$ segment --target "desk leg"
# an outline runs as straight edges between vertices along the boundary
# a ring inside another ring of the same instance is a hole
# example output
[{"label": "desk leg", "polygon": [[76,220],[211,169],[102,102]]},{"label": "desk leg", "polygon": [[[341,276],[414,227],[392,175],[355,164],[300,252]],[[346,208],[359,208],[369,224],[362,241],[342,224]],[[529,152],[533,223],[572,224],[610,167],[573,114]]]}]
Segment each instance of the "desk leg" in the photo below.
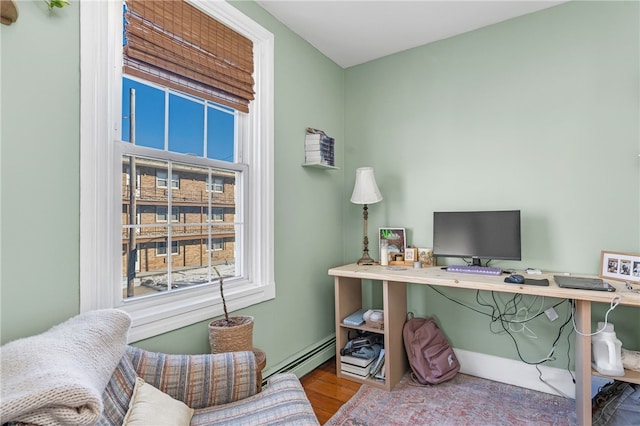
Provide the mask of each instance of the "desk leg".
[{"label": "desk leg", "polygon": [[[577,424],[587,426],[592,425],[591,404],[591,340],[590,336],[583,336],[576,333],[575,340],[576,349],[575,354],[576,394],[576,402]],[[577,331],[584,334],[591,334],[591,301],[575,300],[576,305],[575,318]]]}]

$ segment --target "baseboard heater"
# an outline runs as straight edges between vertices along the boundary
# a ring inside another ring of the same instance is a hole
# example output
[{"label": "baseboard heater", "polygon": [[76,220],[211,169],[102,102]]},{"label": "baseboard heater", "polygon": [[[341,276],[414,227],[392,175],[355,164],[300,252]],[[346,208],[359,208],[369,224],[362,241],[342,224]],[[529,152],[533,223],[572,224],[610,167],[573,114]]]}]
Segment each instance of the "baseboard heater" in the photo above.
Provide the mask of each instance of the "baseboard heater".
[{"label": "baseboard heater", "polygon": [[309,372],[330,358],[335,355],[335,349],[336,339],[334,334],[318,343],[305,349],[293,356],[293,359],[289,359],[263,373],[263,385],[265,385],[269,377],[279,373],[290,372],[294,372],[299,377]]}]

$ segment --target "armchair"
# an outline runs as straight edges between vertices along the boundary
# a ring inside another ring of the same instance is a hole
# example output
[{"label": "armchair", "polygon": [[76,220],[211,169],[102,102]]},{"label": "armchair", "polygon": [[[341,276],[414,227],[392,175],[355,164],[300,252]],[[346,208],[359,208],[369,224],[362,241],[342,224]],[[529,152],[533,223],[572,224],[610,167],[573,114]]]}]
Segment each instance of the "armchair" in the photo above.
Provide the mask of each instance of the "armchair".
[{"label": "armchair", "polygon": [[199,355],[174,355],[151,352],[125,344],[131,318],[125,313],[117,310],[102,310],[81,314],[41,334],[10,342],[0,348],[1,374],[0,423],[22,424],[97,425],[103,426],[122,425],[129,411],[145,404],[153,411],[155,407],[149,400],[138,400],[141,379],[144,387],[153,386],[152,391],[171,402],[158,406],[158,412],[177,403],[193,416],[185,421],[194,426],[213,425],[264,425],[268,424],[319,425],[318,421],[297,377],[291,373],[278,374],[271,377],[263,391],[258,393],[258,375],[254,352],[250,351]]},{"label": "armchair", "polygon": [[279,374],[272,377],[262,392],[258,393],[256,362],[253,352],[238,352],[198,355],[173,355],[149,352],[129,345],[103,394],[104,409],[98,425],[121,425],[129,407],[136,376],[142,378],[147,383],[194,409],[190,425],[194,426],[215,425],[249,425],[274,424],[319,425],[297,377],[291,373]]}]

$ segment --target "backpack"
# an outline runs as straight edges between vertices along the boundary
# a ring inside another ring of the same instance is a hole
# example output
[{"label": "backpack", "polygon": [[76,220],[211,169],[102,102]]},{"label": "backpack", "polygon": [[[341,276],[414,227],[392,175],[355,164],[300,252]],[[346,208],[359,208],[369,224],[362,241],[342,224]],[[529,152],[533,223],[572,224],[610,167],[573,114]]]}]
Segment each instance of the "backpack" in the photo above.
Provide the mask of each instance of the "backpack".
[{"label": "backpack", "polygon": [[410,366],[413,372],[412,379],[422,385],[431,384],[437,384],[452,379],[460,369],[460,365],[447,339],[433,318],[413,318],[413,314],[409,312],[408,319],[403,326],[403,339]]}]

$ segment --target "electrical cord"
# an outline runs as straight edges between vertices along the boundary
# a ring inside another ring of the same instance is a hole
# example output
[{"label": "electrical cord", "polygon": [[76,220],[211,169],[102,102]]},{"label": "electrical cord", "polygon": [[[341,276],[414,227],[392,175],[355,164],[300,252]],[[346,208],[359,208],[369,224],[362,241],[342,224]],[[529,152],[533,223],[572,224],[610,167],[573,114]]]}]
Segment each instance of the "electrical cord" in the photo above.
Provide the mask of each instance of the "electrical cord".
[{"label": "electrical cord", "polygon": [[[502,325],[503,329],[509,336],[513,343],[520,361],[526,364],[535,366],[538,373],[539,380],[554,390],[560,395],[569,398],[567,395],[543,379],[542,371],[537,366],[548,361],[555,360],[554,355],[558,342],[565,328],[574,317],[573,309],[567,309],[567,318],[563,324],[559,327],[557,336],[552,344],[551,349],[547,357],[535,362],[528,361],[523,358],[516,340],[507,327],[504,326],[505,323],[511,326],[511,324],[524,324],[544,314],[546,310],[543,310],[544,300],[542,301],[538,313],[528,319],[515,321],[504,318],[506,314],[501,312],[495,297],[494,291],[492,293],[492,298],[495,304],[493,305],[481,299],[481,294],[480,290],[476,290],[476,304],[490,309],[492,313],[486,313],[464,303],[454,299],[433,286],[428,286],[439,294],[449,300],[459,305],[467,308],[482,315],[488,316],[492,319],[489,327],[492,334],[491,324],[498,321]],[[567,370],[572,378],[572,382],[575,384],[575,378],[570,369],[571,358],[570,347],[571,349],[570,337],[575,328],[575,322],[567,335]],[[562,299],[551,307],[556,308],[564,303],[570,303],[573,308],[573,300]],[[521,299],[522,295],[516,294],[510,301],[517,309],[517,302]],[[534,300],[529,307],[533,306]],[[520,310],[516,309],[516,313]]]},{"label": "electrical cord", "polygon": [[[491,328],[492,323],[499,323],[502,327],[502,331],[508,334],[514,344],[517,353],[520,360],[525,363],[531,365],[535,365],[555,359],[551,357],[555,349],[556,345],[565,327],[573,316],[570,314],[564,324],[560,327],[558,335],[553,343],[551,351],[547,357],[539,361],[535,362],[525,360],[522,356],[516,340],[505,324],[515,323],[520,324],[530,321],[545,313],[542,309],[537,314],[525,321],[514,321],[505,317],[517,313],[517,304],[524,296],[520,294],[515,294],[509,302],[509,308],[505,307],[505,312],[502,312],[496,299],[495,292],[491,291],[493,305],[483,301],[480,296],[480,290],[476,290],[476,302],[481,306],[491,309],[491,313],[484,312],[457,300],[447,295],[435,286],[428,286],[432,289],[445,298],[459,305],[469,309],[482,315],[489,316],[491,320],[489,327],[490,331],[494,334],[498,333]],[[555,308],[568,301],[563,299],[551,307]],[[515,309],[510,314],[507,309]],[[513,303],[514,308],[510,308]]]},{"label": "electrical cord", "polygon": [[610,303],[610,307],[607,311],[604,318],[604,324],[602,328],[592,333],[583,333],[578,330],[575,321],[575,300],[571,301],[572,312],[573,328],[576,334],[587,337],[588,336],[593,336],[598,334],[602,332],[606,329],[608,322],[608,315],[620,304],[621,300],[620,295],[614,295]]},{"label": "electrical cord", "polygon": [[[534,366],[538,372],[538,379],[543,383],[549,387],[554,390],[560,395],[566,398],[572,398],[568,395],[567,395],[559,389],[550,383],[543,379],[543,375],[538,365]],[[574,330],[571,328],[567,334],[567,341],[568,345],[567,352],[567,369],[572,379],[572,381],[575,385],[575,378],[572,373],[570,369],[570,340],[569,338]],[[569,310],[567,313],[568,317],[564,324],[561,326],[558,338],[554,341],[551,355],[555,349],[557,343],[564,327],[568,324],[569,320],[572,316],[572,314]]]},{"label": "electrical cord", "polygon": [[[570,375],[574,384],[576,383],[575,377],[570,369],[570,357],[571,341],[570,337],[573,333],[574,329],[572,328],[567,335],[567,364],[566,368]],[[573,313],[570,314],[573,315]]]},{"label": "electrical cord", "polygon": [[[476,290],[476,302],[481,306],[486,307],[491,309],[493,311],[490,313],[484,312],[476,308],[465,303],[455,299],[441,291],[438,287],[434,286],[429,286],[432,290],[439,294],[446,299],[450,301],[466,308],[479,314],[492,318],[492,321],[497,321],[500,317],[495,315],[496,307],[485,302],[480,298],[481,290]],[[530,321],[544,314],[544,310],[541,308],[539,312],[535,315],[531,317],[526,320],[518,321],[508,321],[517,324]],[[559,306],[567,300],[563,299],[550,307],[555,308]]]},{"label": "electrical cord", "polygon": [[573,316],[571,314],[564,323],[559,327],[558,334],[556,338],[552,344],[551,349],[547,357],[542,359],[538,361],[531,361],[525,360],[520,351],[520,349],[515,338],[514,337],[505,325],[504,321],[499,322],[503,329],[511,339],[513,343],[516,350],[518,356],[521,361],[527,364],[532,365],[538,365],[548,361],[556,360],[553,356],[556,348],[557,343],[561,336],[564,328],[569,322]]}]

